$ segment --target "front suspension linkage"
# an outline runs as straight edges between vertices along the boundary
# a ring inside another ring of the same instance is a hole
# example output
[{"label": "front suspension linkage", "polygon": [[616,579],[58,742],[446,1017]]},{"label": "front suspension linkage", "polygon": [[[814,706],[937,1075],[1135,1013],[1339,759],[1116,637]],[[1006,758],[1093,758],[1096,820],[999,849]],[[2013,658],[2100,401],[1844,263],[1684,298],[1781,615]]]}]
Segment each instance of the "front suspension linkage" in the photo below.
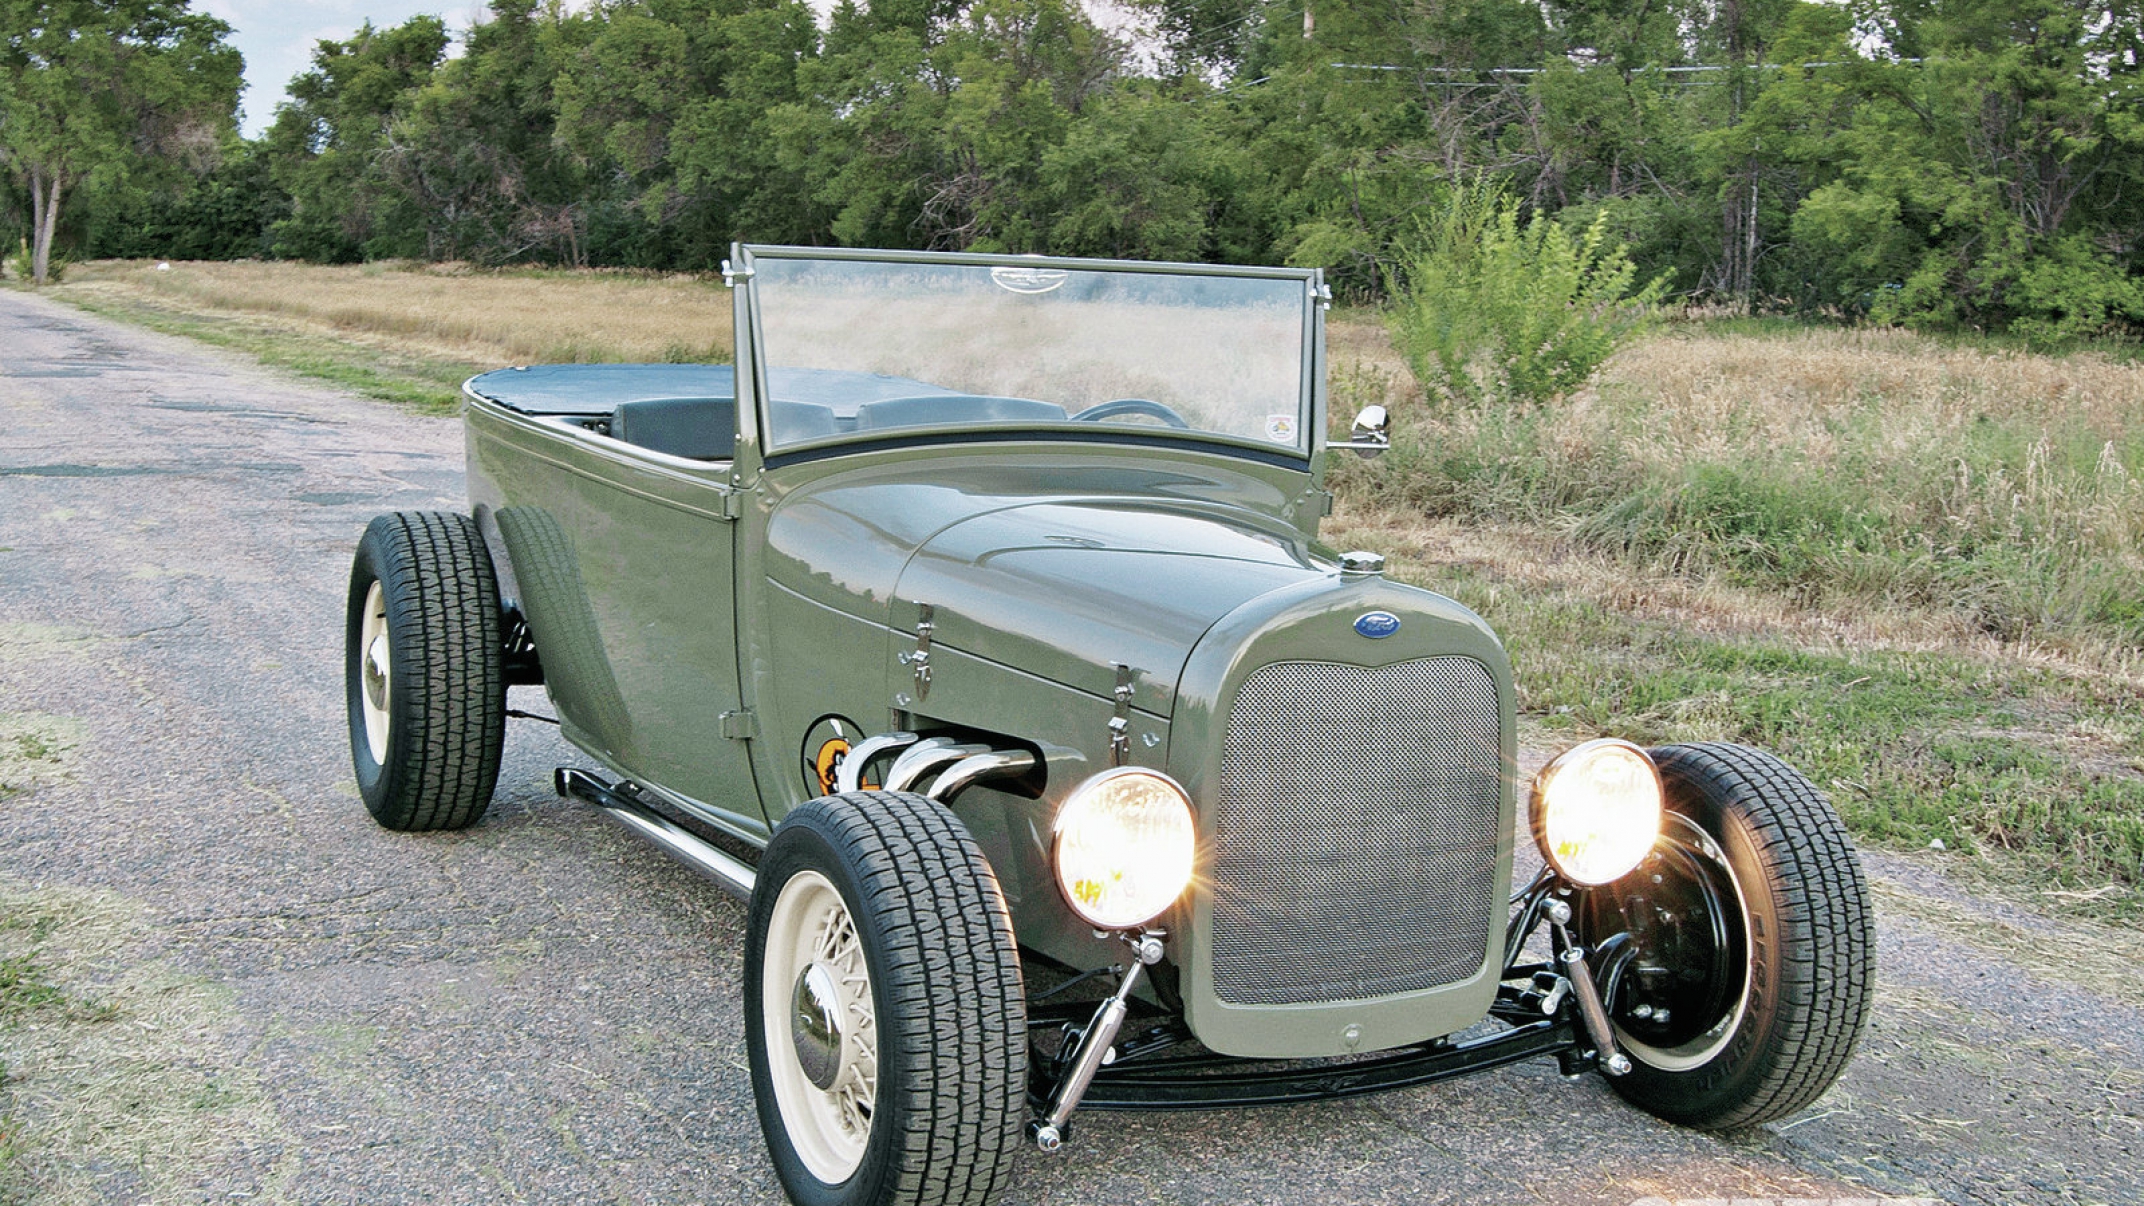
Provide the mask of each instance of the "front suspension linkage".
[{"label": "front suspension linkage", "polygon": [[1146,931],[1136,936],[1127,933],[1118,935],[1129,945],[1132,957],[1114,994],[1100,1004],[1092,1020],[1079,1036],[1077,1046],[1068,1067],[1052,1093],[1045,1114],[1029,1123],[1029,1134],[1042,1152],[1055,1152],[1063,1145],[1065,1124],[1111,1053],[1112,1046],[1129,1010],[1128,999],[1137,984],[1142,969],[1159,961],[1163,956],[1163,931]]}]

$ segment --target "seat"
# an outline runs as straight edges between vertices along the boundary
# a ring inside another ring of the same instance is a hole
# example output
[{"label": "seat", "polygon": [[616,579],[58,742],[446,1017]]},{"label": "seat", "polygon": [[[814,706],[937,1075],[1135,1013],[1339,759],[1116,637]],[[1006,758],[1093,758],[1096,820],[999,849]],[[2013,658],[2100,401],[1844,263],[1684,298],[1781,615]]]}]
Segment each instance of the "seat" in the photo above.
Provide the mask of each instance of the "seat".
[{"label": "seat", "polygon": [[776,400],[769,404],[772,446],[777,448],[837,434],[840,429],[834,409],[814,403]]},{"label": "seat", "polygon": [[1068,417],[1062,406],[1032,399],[976,395],[907,396],[864,403],[857,410],[856,427],[859,431],[914,426],[1007,423],[1044,423],[1065,421]]},{"label": "seat", "polygon": [[660,398],[629,401],[618,405],[611,418],[611,434],[619,440],[660,453],[699,460],[728,460],[735,455],[735,406],[733,398]]}]

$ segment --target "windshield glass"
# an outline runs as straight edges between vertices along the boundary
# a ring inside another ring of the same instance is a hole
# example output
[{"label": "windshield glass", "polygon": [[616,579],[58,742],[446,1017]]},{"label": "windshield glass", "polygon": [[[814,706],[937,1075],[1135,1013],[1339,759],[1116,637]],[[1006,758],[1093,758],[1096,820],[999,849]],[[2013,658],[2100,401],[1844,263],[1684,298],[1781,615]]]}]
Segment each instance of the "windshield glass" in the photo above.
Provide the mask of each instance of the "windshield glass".
[{"label": "windshield glass", "polygon": [[1079,268],[790,258],[760,254],[753,262],[761,347],[769,372],[769,451],[827,438],[897,434],[900,428],[1042,427],[1099,434],[1135,427],[1144,432],[1217,436],[1307,456],[1308,397],[1303,360],[1310,291],[1306,278],[1209,275]]}]

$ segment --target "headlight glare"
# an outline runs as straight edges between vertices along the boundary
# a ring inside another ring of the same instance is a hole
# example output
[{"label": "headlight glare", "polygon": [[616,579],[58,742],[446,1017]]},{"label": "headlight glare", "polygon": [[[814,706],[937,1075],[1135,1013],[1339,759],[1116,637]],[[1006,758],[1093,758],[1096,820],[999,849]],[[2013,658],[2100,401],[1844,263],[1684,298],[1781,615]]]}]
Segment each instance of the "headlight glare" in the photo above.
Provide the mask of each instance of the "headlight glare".
[{"label": "headlight glare", "polygon": [[1195,830],[1188,794],[1168,776],[1142,768],[1124,767],[1098,773],[1074,790],[1059,810],[1054,825],[1056,874],[1066,902],[1080,917],[1098,929],[1131,929],[1149,922],[1169,908],[1190,883],[1194,866]]},{"label": "headlight glare", "polygon": [[1545,857],[1564,878],[1589,886],[1610,883],[1636,868],[1653,846],[1660,830],[1663,795],[1657,769],[1645,752],[1628,741],[1601,738],[1572,748],[1552,761],[1535,779],[1532,798],[1534,833]]}]

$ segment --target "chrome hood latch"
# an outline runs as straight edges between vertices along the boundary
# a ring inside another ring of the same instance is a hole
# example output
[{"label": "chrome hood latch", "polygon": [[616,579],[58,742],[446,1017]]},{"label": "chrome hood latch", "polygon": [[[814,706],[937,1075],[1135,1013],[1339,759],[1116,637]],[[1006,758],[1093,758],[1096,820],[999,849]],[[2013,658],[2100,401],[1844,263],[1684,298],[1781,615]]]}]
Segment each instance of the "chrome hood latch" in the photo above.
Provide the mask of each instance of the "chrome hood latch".
[{"label": "chrome hood latch", "polygon": [[1116,678],[1114,690],[1114,714],[1108,724],[1111,766],[1120,767],[1127,763],[1129,752],[1128,728],[1133,698],[1133,684],[1137,672],[1127,664],[1115,663]]}]

